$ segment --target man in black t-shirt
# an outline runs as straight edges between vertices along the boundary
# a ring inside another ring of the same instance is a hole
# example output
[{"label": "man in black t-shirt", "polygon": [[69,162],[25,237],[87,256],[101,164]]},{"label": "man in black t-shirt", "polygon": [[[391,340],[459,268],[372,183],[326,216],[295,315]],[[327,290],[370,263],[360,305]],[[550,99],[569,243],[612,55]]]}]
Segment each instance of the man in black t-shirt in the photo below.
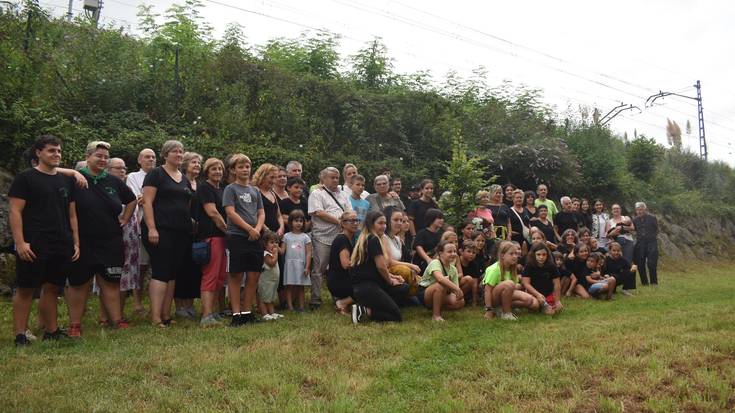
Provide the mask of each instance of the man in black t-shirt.
[{"label": "man in black t-shirt", "polygon": [[61,141],[54,136],[44,135],[37,140],[31,150],[37,166],[21,173],[14,180],[8,194],[10,206],[10,224],[16,248],[16,275],[17,289],[13,301],[13,323],[16,345],[21,346],[30,344],[25,334],[35,289],[42,287],[39,306],[45,330],[43,340],[62,338],[66,335],[57,327],[57,297],[65,283],[69,264],[79,258],[79,243],[75,203],[75,188],[73,179],[60,174],[57,170],[61,159]]},{"label": "man in black t-shirt", "polygon": [[556,228],[556,231],[561,237],[566,229],[572,229],[575,231],[579,231],[580,218],[578,214],[572,211],[572,203],[570,198],[565,196],[560,199],[562,211],[556,214],[553,221]]}]

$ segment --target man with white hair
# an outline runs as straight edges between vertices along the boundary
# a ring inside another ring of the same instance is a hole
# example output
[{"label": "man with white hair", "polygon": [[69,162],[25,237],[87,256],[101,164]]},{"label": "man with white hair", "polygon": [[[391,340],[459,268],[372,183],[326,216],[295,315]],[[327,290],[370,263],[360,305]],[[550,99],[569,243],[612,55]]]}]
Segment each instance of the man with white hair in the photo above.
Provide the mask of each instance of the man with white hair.
[{"label": "man with white hair", "polygon": [[382,212],[386,208],[390,206],[397,208],[401,211],[405,211],[405,207],[403,203],[395,192],[390,192],[389,179],[387,175],[380,175],[374,178],[374,186],[376,193],[368,195],[366,198],[370,206],[369,210]]},{"label": "man with white hair", "polygon": [[[300,161],[292,160],[287,163],[286,168],[287,178],[298,178],[303,180],[302,173],[303,175],[303,167]],[[303,202],[308,202],[308,198],[310,194],[308,187],[308,185],[304,185],[304,187],[301,198]]]},{"label": "man with white hair", "polygon": [[312,309],[317,308],[321,305],[321,290],[322,280],[328,266],[331,246],[332,242],[341,231],[340,217],[344,212],[352,210],[348,194],[338,188],[340,174],[339,170],[333,167],[328,167],[320,172],[320,185],[310,195],[308,201],[308,211],[312,218],[313,264],[311,268],[311,294],[310,305]]},{"label": "man with white hair", "polygon": [[[126,182],[127,186],[131,189],[138,199],[138,205],[135,214],[139,226],[143,221],[142,193],[143,183],[146,175],[156,167],[156,155],[154,151],[148,147],[140,151],[137,161],[140,167],[139,171],[128,174]],[[141,315],[145,315],[145,310],[142,304],[141,291],[143,284],[143,276],[146,271],[150,261],[149,255],[140,241],[139,244],[139,262],[140,266],[139,279],[134,290],[133,289],[135,311]],[[141,230],[138,230],[139,235]]]},{"label": "man with white hair", "polygon": [[553,221],[557,234],[563,234],[568,229],[572,229],[575,231],[579,231],[580,218],[578,214],[572,210],[572,202],[569,196],[563,196],[560,201],[562,207],[562,211],[557,213]]},{"label": "man with white hair", "polygon": [[635,206],[636,216],[633,220],[636,236],[636,242],[634,248],[634,260],[639,272],[641,281],[643,285],[649,285],[649,280],[647,272],[650,272],[650,284],[654,285],[658,285],[657,274],[658,248],[657,238],[658,232],[658,225],[656,217],[648,213],[646,204],[643,202],[636,202]]}]

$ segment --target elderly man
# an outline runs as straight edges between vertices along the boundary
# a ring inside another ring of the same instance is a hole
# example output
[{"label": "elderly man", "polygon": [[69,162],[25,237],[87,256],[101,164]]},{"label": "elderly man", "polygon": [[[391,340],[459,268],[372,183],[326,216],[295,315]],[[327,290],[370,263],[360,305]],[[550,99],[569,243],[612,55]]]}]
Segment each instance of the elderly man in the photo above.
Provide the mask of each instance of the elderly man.
[{"label": "elderly man", "polygon": [[[136,210],[135,219],[138,225],[143,222],[142,192],[143,182],[146,175],[156,167],[156,154],[152,149],[146,148],[139,153],[137,161],[140,167],[139,171],[128,174],[126,182],[127,186],[131,189],[138,199],[138,206]],[[140,267],[138,283],[134,283],[136,287],[133,291],[135,312],[143,316],[147,313],[142,304],[141,291],[143,284],[143,276],[146,271],[150,261],[148,253],[139,240],[138,244],[139,252],[139,263]],[[140,234],[139,228],[137,233]]]},{"label": "elderly man", "polygon": [[643,285],[649,285],[649,280],[646,271],[650,272],[650,282],[653,286],[658,284],[657,275],[658,247],[657,239],[658,231],[658,225],[656,217],[648,213],[646,204],[643,202],[636,202],[635,207],[636,217],[632,219],[636,233],[636,242],[634,248],[634,262],[638,268],[640,274],[640,278]]},{"label": "elderly man", "polygon": [[405,206],[398,196],[395,192],[389,192],[390,189],[388,176],[384,175],[379,175],[374,180],[374,186],[376,193],[368,195],[366,199],[369,203],[369,211],[377,211],[382,212],[386,207],[393,206],[401,211],[405,211]]},{"label": "elderly man", "polygon": [[352,210],[348,194],[338,188],[340,174],[339,170],[333,167],[328,167],[321,171],[319,176],[321,185],[312,192],[308,200],[308,211],[312,218],[312,230],[313,262],[311,274],[311,296],[310,305],[312,309],[317,308],[321,305],[321,284],[328,265],[331,245],[334,239],[341,231],[340,216],[346,211]]},{"label": "elderly man", "polygon": [[[572,210],[572,202],[569,196],[563,196],[560,201],[562,207],[562,211],[557,213],[553,221],[555,228],[557,234],[561,235],[568,229],[579,230],[580,218],[578,214]],[[549,219],[551,214],[550,207],[549,209]]]},{"label": "elderly man", "polygon": [[127,170],[126,165],[124,160],[120,158],[111,158],[108,163],[108,172],[112,175],[124,181],[126,177]]},{"label": "elderly man", "polygon": [[[286,168],[287,178],[298,178],[303,180],[302,174],[303,170],[302,164],[298,161],[292,160],[287,163]],[[308,185],[304,185],[304,187],[301,198],[303,202],[307,202],[310,194],[308,187]]]}]

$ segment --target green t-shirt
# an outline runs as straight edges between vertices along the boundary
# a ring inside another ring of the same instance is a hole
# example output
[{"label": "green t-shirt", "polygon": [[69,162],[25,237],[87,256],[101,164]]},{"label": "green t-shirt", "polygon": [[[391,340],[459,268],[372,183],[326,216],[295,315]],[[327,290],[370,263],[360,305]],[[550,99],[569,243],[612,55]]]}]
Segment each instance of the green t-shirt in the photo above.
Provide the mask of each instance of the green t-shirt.
[{"label": "green t-shirt", "polygon": [[552,200],[548,199],[548,198],[543,201],[537,198],[534,202],[534,205],[537,207],[542,204],[547,206],[548,212],[548,220],[552,222],[553,223],[554,214],[555,215],[559,212],[556,205]]},{"label": "green t-shirt", "polygon": [[516,281],[513,277],[512,272],[506,271],[503,275],[501,272],[499,262],[496,262],[486,269],[484,277],[482,283],[484,285],[489,285],[493,287],[497,285],[501,282],[509,280],[516,282]]},{"label": "green t-shirt", "polygon": [[[425,270],[423,275],[420,281],[419,280],[419,285],[423,287],[428,287],[437,282],[433,272],[436,271],[442,272],[442,265],[439,259],[433,259],[429,264]],[[458,272],[455,265],[450,264],[450,268],[446,271],[446,275],[454,284],[459,285],[459,279]]]}]

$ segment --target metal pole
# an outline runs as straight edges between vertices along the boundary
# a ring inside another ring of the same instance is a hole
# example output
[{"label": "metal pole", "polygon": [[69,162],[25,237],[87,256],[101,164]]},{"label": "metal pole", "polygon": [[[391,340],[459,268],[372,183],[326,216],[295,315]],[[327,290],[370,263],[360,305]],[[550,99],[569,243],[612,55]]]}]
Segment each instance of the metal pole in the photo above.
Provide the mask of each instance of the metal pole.
[{"label": "metal pole", "polygon": [[73,9],[72,11],[73,5],[73,0],[69,0],[68,5],[67,18],[69,22],[71,22],[73,18]]},{"label": "metal pole", "polygon": [[707,146],[706,144],[704,123],[703,112],[702,98],[701,91],[701,84],[699,80],[696,81],[695,87],[697,91],[698,114],[699,130],[700,155],[706,162],[708,158]]}]

